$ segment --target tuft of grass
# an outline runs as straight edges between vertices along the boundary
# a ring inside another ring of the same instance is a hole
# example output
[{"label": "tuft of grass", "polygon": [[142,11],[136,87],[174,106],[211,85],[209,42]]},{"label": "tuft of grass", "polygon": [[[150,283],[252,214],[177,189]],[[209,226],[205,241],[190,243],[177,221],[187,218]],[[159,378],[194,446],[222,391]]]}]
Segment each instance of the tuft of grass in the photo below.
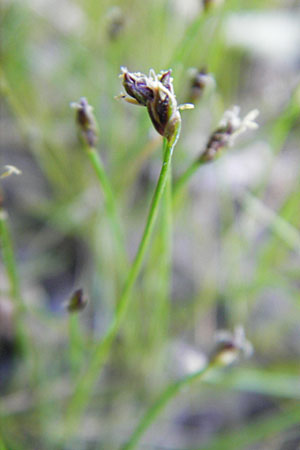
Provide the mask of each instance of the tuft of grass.
[{"label": "tuft of grass", "polygon": [[[19,167],[23,176],[0,178],[0,352],[1,428],[0,449],[81,450],[96,448],[131,448],[143,441],[150,447],[175,447],[173,438],[180,430],[182,448],[203,448],[198,434],[185,432],[185,419],[218,409],[222,425],[222,433],[211,418],[212,434],[205,448],[245,448],[254,444],[261,450],[269,443],[287,441],[299,414],[299,253],[299,78],[289,52],[261,55],[262,48],[232,43],[235,38],[247,31],[232,28],[232,19],[265,20],[266,29],[275,13],[291,19],[298,13],[296,6],[271,0],[211,2],[214,6],[203,11],[199,2],[170,2],[165,0],[141,1],[5,2],[2,8],[0,89],[1,93],[1,175],[6,165]],[[156,132],[145,110],[114,100],[120,91],[119,67],[145,72],[171,69],[178,103],[189,102],[191,84],[190,69],[207,70],[216,80],[215,88],[197,100],[193,111],[182,116],[181,135],[173,154],[169,144]],[[194,369],[202,355],[210,350],[216,332],[222,328],[230,329],[242,323],[256,350],[250,362],[229,370],[215,371],[208,376]],[[259,130],[245,134],[208,164],[201,157],[209,142],[220,143],[219,119],[236,104],[244,111],[260,109]],[[69,104],[83,95],[93,105],[97,143],[78,138]],[[83,286],[89,300],[86,309],[68,315],[64,304],[78,286]],[[250,421],[252,408],[259,410],[257,420]],[[272,48],[272,32],[267,37]],[[202,383],[190,383],[200,377]],[[172,399],[172,408],[164,409]]]}]

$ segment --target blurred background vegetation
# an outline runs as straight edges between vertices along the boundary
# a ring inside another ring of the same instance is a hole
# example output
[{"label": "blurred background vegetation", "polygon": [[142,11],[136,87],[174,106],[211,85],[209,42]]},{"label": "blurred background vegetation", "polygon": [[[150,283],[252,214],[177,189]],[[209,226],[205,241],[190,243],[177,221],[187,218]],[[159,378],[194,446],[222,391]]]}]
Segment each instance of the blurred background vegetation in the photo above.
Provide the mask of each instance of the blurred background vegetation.
[{"label": "blurred background vegetation", "polygon": [[[175,397],[143,437],[138,448],[179,450],[198,449],[296,450],[300,448],[300,185],[299,173],[300,105],[299,75],[300,63],[300,6],[298,0],[235,0],[203,2],[195,0],[97,0],[3,0],[1,7],[1,174],[8,163],[20,169],[23,175],[1,179],[0,344],[0,450],[83,450],[120,448],[157,395],[171,382],[200,368],[213,347],[216,331],[242,325],[255,350],[252,358],[194,384]],[[226,109],[240,104],[243,117],[250,109],[259,108],[259,130],[247,132],[215,162],[201,167],[184,187],[173,209],[172,224],[166,225],[162,206],[142,272],[132,294],[131,304],[80,421],[66,441],[60,440],[60,429],[77,380],[89,365],[90,355],[110,325],[129,265],[119,265],[101,188],[79,139],[70,103],[85,95],[93,108],[99,127],[98,149],[116,197],[129,260],[133,259],[140,239],[161,164],[161,141],[144,110],[114,99],[121,91],[120,66],[145,73],[171,68],[179,104],[190,100],[190,68],[206,69],[215,78],[215,86],[206,86],[193,111],[184,112],[181,136],[174,153],[172,173],[175,181],[201,152]],[[82,287],[89,301],[85,310],[69,315],[64,304],[77,287]]]}]

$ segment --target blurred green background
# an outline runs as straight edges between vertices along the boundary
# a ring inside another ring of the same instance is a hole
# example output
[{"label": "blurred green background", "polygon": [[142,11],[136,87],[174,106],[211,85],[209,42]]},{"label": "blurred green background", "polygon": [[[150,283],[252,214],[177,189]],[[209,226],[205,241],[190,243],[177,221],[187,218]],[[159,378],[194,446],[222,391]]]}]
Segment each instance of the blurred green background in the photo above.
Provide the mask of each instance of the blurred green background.
[{"label": "blurred green background", "polygon": [[[9,163],[22,171],[22,175],[1,179],[0,202],[2,224],[0,274],[0,450],[107,450],[121,448],[149,406],[167,384],[202,367],[204,359],[213,348],[216,331],[243,325],[255,351],[252,357],[184,389],[149,428],[136,448],[179,450],[197,449],[296,450],[300,448],[300,142],[300,4],[292,0],[213,1],[205,8],[200,0],[112,0],[3,0],[1,7],[1,113],[0,170]],[[190,68],[205,68],[215,78],[215,85],[205,88],[193,111],[182,112],[182,132],[173,157],[172,177],[175,181],[201,152],[226,109],[240,104],[242,117],[255,108],[259,108],[259,130],[246,132],[217,161],[199,168],[183,189],[173,209],[172,224],[166,225],[162,206],[143,268],[133,291],[130,306],[85,410],[67,440],[61,441],[61,429],[75,383],[88,366],[93,351],[109,327],[129,266],[118,267],[113,238],[100,186],[78,137],[71,103],[84,95],[92,106],[99,126],[98,150],[115,194],[129,260],[133,259],[140,239],[161,165],[161,139],[152,127],[145,110],[113,98],[123,90],[118,76],[121,66],[144,73],[172,68],[178,104],[190,101]],[[82,287],[90,302],[81,313],[69,315],[64,304],[77,287]]]}]

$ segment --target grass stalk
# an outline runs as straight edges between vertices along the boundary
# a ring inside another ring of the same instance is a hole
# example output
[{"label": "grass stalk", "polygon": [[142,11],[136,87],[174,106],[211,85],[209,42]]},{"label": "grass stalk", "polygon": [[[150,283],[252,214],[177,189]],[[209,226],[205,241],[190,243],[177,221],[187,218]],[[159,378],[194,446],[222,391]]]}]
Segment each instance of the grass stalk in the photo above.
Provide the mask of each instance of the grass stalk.
[{"label": "grass stalk", "polygon": [[24,328],[24,321],[23,319],[25,310],[25,306],[22,300],[19,277],[17,268],[13,243],[7,221],[7,214],[4,210],[0,210],[0,239],[1,243],[3,260],[9,284],[9,293],[15,304],[15,311],[17,334],[18,342],[22,350],[27,351],[28,345],[26,334]]},{"label": "grass stalk", "polygon": [[169,305],[171,289],[172,254],[172,175],[170,171],[167,178],[166,186],[162,201],[162,218],[160,242],[160,250],[159,252],[161,261],[160,264],[160,274],[161,282],[157,300],[155,319],[155,333],[159,338],[161,344],[164,340],[166,338],[169,318]]},{"label": "grass stalk", "polygon": [[[148,270],[153,273],[152,277],[148,277],[146,292],[150,291],[151,311],[151,316],[149,330],[148,332],[153,344],[154,351],[156,356],[163,357],[163,342],[164,344],[167,334],[170,308],[171,278],[172,244],[172,174],[169,172],[164,193],[162,199],[162,204],[159,222],[159,232],[155,237],[152,247]],[[153,275],[155,278],[155,283],[153,283]]]},{"label": "grass stalk", "polygon": [[79,319],[78,313],[70,313],[68,318],[68,322],[69,340],[70,350],[69,354],[71,371],[73,378],[77,374],[80,369],[81,364],[83,360],[83,340],[81,334]]},{"label": "grass stalk", "polygon": [[30,121],[28,120],[26,112],[21,104],[16,97],[13,92],[13,90],[8,83],[4,73],[2,69],[0,67],[0,90],[2,93],[4,97],[6,97],[8,103],[18,119],[21,123],[21,126],[22,132],[30,127]]},{"label": "grass stalk", "polygon": [[122,231],[120,225],[120,221],[118,216],[114,194],[109,180],[101,158],[96,148],[85,145],[86,147],[88,157],[93,168],[95,172],[100,185],[104,194],[106,207],[110,224],[112,228],[115,239],[117,255],[120,266],[120,273],[124,272],[127,264],[126,250]]},{"label": "grass stalk", "polygon": [[63,439],[67,438],[71,435],[79,421],[82,414],[88,402],[96,381],[97,381],[102,367],[108,355],[112,343],[123,321],[130,302],[133,287],[141,270],[147,248],[149,244],[158,212],[159,206],[165,187],[171,164],[172,155],[176,140],[171,143],[165,143],[165,151],[163,163],[150,208],[142,237],[134,260],[131,267],[121,296],[117,305],[115,316],[111,324],[103,338],[96,347],[92,356],[90,362],[86,368],[85,372],[76,385],[74,393],[67,409],[63,432]]},{"label": "grass stalk", "polygon": [[162,275],[163,279],[163,286],[161,294],[161,304],[159,309],[160,315],[159,319],[164,331],[162,332],[167,333],[169,310],[169,305],[171,290],[172,264],[172,175],[170,171],[167,181],[164,195],[163,212],[162,237],[163,241],[162,249],[164,253],[163,262],[164,266]]},{"label": "grass stalk", "polygon": [[22,303],[21,296],[20,288],[19,277],[16,264],[12,239],[8,226],[7,221],[7,214],[4,210],[0,210],[0,234],[1,238],[3,259],[7,274],[9,282],[10,288],[10,294],[12,298],[14,298],[17,307],[19,311],[24,311],[24,304]]},{"label": "grass stalk", "polygon": [[1,437],[0,438],[0,450],[6,450],[6,447]]},{"label": "grass stalk", "polygon": [[194,174],[204,163],[203,161],[200,161],[200,159],[196,159],[196,160],[192,162],[179,178],[178,178],[174,184],[173,189],[173,204],[176,204],[176,202],[181,192],[184,187]]},{"label": "grass stalk", "polygon": [[122,448],[122,450],[131,450],[135,448],[141,439],[144,434],[159,415],[164,409],[167,405],[181,390],[189,385],[194,381],[201,379],[208,371],[212,366],[211,364],[207,364],[204,368],[177,381],[168,385],[155,402],[148,410],[142,418],[127,442]]},{"label": "grass stalk", "polygon": [[[293,426],[299,425],[300,410],[298,402],[292,406],[282,407],[280,411],[255,420],[244,426],[239,428],[239,433],[236,430],[222,434],[206,445],[204,450],[232,450],[230,449],[241,450],[247,448],[254,448],[254,445],[263,441],[264,445],[263,448],[268,448],[267,438],[271,438],[273,443],[275,436],[283,432],[287,433]],[[199,450],[203,450],[203,446],[196,449]]]}]

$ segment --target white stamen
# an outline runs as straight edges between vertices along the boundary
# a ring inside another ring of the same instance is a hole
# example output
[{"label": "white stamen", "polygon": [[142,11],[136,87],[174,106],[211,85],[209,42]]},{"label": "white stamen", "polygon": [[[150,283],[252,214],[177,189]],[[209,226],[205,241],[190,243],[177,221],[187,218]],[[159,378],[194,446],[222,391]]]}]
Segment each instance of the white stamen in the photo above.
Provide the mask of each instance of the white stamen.
[{"label": "white stamen", "polygon": [[17,175],[23,174],[21,173],[23,172],[16,167],[12,165],[5,165],[3,168],[7,170],[5,172],[1,174],[0,178],[2,179],[12,175],[14,174]]}]

